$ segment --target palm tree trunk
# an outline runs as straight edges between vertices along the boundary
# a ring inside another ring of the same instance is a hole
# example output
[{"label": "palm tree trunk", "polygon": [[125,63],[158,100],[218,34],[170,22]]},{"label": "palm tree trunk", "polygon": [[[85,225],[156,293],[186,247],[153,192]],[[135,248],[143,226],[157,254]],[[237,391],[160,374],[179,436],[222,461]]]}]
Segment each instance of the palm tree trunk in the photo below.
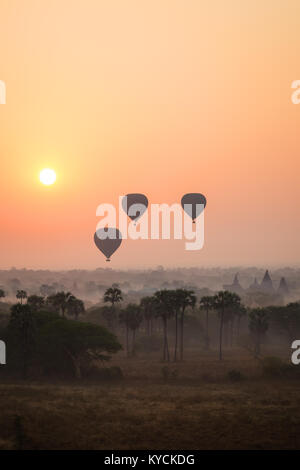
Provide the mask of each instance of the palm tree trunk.
[{"label": "palm tree trunk", "polygon": [[224,314],[224,307],[221,313],[220,324],[219,347],[219,360],[222,360],[222,338],[223,332]]},{"label": "palm tree trunk", "polygon": [[260,355],[260,333],[258,332],[257,331],[256,340],[255,355],[258,356]]},{"label": "palm tree trunk", "polygon": [[168,342],[167,335],[167,320],[165,316],[163,316],[163,325],[164,343],[163,360],[169,362],[170,359],[169,354]]},{"label": "palm tree trunk", "polygon": [[224,346],[227,347],[228,345],[228,320],[224,322]]},{"label": "palm tree trunk", "polygon": [[175,318],[175,338],[174,355],[174,362],[178,361],[177,360],[177,352],[178,336],[178,313],[176,309]]},{"label": "palm tree trunk", "polygon": [[205,349],[209,350],[209,333],[208,335],[209,329],[209,310],[207,307],[206,312],[206,332],[205,345]]},{"label": "palm tree trunk", "polygon": [[136,329],[133,329],[132,338],[132,356],[135,356],[135,337]]},{"label": "palm tree trunk", "polygon": [[233,339],[234,323],[234,319],[232,319],[230,325],[230,345],[232,348],[233,344]]},{"label": "palm tree trunk", "polygon": [[240,320],[241,318],[239,314],[237,321],[237,327],[236,338],[237,342],[239,338],[240,324]]},{"label": "palm tree trunk", "polygon": [[181,314],[181,319],[180,324],[181,322],[180,337],[180,359],[182,362],[183,358],[183,338],[184,320],[184,313],[185,309],[183,307]]},{"label": "palm tree trunk", "polygon": [[127,357],[129,357],[129,332],[128,325],[126,322],[126,345]]}]

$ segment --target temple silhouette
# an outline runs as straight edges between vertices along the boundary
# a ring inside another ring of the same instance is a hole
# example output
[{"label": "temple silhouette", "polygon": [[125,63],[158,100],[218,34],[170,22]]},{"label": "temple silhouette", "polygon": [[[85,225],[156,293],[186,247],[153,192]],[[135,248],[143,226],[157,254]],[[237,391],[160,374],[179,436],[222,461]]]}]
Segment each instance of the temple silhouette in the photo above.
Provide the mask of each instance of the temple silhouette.
[{"label": "temple silhouette", "polygon": [[268,270],[267,269],[260,284],[255,276],[253,283],[247,288],[243,288],[239,282],[238,273],[235,274],[232,284],[224,284],[223,287],[224,289],[235,293],[239,295],[244,293],[251,292],[262,292],[270,294],[274,294],[276,293],[281,295],[285,295],[289,293],[289,288],[286,281],[284,277],[281,278],[279,285],[276,290],[274,286]]}]

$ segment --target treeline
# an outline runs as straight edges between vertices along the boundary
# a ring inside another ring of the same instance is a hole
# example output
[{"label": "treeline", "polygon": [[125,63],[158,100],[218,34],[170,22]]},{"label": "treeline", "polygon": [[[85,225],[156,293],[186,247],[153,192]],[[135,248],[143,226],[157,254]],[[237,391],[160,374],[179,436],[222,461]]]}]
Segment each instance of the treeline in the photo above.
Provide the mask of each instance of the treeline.
[{"label": "treeline", "polygon": [[220,291],[214,295],[197,298],[193,290],[185,289],[163,289],[141,299],[139,303],[125,303],[122,291],[118,286],[114,285],[105,291],[103,299],[105,305],[85,311],[84,303],[70,292],[61,291],[47,296],[27,295],[26,291],[20,290],[16,293],[18,303],[12,306],[7,322],[0,327],[0,338],[7,342],[7,369],[26,377],[33,371],[43,374],[70,374],[79,378],[87,374],[96,363],[108,360],[112,354],[123,348],[117,338],[123,336],[127,357],[134,356],[142,343],[146,352],[160,349],[162,353],[162,361],[183,361],[185,346],[192,335],[197,341],[197,346],[202,345],[203,349],[208,350],[217,346],[219,359],[223,360],[224,346],[241,345],[240,330],[246,331],[251,344],[244,344],[256,356],[261,355],[261,346],[269,332],[283,336],[288,343],[300,337],[300,303],[291,303],[283,307],[246,308],[237,294],[227,291]]},{"label": "treeline", "polygon": [[[157,291],[154,295],[144,297],[137,304],[130,303],[123,308],[119,306],[123,300],[123,293],[116,285],[106,290],[103,299],[105,303],[111,303],[110,307],[104,306],[93,310],[95,319],[97,315],[103,317],[108,328],[115,332],[119,332],[118,325],[123,325],[125,330],[125,340],[127,355],[131,356],[136,354],[136,331],[142,329],[146,335],[152,337],[158,331],[162,337],[162,359],[167,362],[183,360],[184,354],[184,335],[186,320],[191,318],[191,314],[203,313],[204,319],[198,327],[203,340],[203,346],[207,351],[211,345],[211,336],[217,337],[219,360],[223,359],[223,345],[233,345],[233,336],[235,336],[235,343],[239,345],[241,321],[247,328],[254,355],[258,356],[261,352],[261,345],[265,340],[267,332],[271,329],[275,335],[283,335],[290,343],[300,331],[300,303],[291,303],[283,307],[272,306],[261,308],[246,308],[237,294],[227,291],[220,291],[214,295],[202,297],[198,300],[193,290],[183,289],[165,289]],[[174,337],[174,347],[172,352],[170,349],[169,338],[170,328]],[[211,327],[210,321],[213,314],[216,320]],[[131,332],[131,343],[129,339],[129,332]],[[156,329],[152,328],[155,322]],[[157,320],[161,321],[157,326]],[[143,341],[147,341],[144,335]],[[192,326],[197,327],[196,323]],[[249,347],[248,343],[244,346]]]}]

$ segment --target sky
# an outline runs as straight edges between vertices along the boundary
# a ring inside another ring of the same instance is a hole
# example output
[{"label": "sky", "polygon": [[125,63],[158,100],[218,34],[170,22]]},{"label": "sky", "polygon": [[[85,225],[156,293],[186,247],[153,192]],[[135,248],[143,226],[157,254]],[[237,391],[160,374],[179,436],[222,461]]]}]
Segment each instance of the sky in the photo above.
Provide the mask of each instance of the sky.
[{"label": "sky", "polygon": [[[146,194],[150,203],[179,203],[184,193],[199,192],[206,195],[204,248],[198,251],[184,250],[184,240],[124,240],[109,264],[110,268],[124,268],[162,266],[300,265],[299,235],[300,231],[299,136],[300,106],[291,102],[292,82],[300,78],[299,0],[151,0],[50,0],[0,0],[0,80],[5,81],[7,89],[6,105],[0,105],[1,254],[0,269],[14,267],[62,269],[108,267],[104,257],[94,245],[93,237],[97,223],[96,208],[101,203],[118,204],[119,195],[138,192]],[[39,171],[46,167],[53,168],[57,175],[57,182],[48,188],[39,182]]]}]

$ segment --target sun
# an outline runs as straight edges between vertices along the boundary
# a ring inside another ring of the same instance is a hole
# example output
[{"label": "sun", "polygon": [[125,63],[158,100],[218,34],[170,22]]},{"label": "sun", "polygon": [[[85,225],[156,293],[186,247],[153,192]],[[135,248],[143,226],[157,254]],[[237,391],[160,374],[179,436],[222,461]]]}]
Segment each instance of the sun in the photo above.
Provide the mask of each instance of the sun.
[{"label": "sun", "polygon": [[41,183],[48,186],[48,185],[52,185],[56,180],[56,174],[54,170],[52,169],[46,168],[40,171],[40,173],[39,178]]}]

